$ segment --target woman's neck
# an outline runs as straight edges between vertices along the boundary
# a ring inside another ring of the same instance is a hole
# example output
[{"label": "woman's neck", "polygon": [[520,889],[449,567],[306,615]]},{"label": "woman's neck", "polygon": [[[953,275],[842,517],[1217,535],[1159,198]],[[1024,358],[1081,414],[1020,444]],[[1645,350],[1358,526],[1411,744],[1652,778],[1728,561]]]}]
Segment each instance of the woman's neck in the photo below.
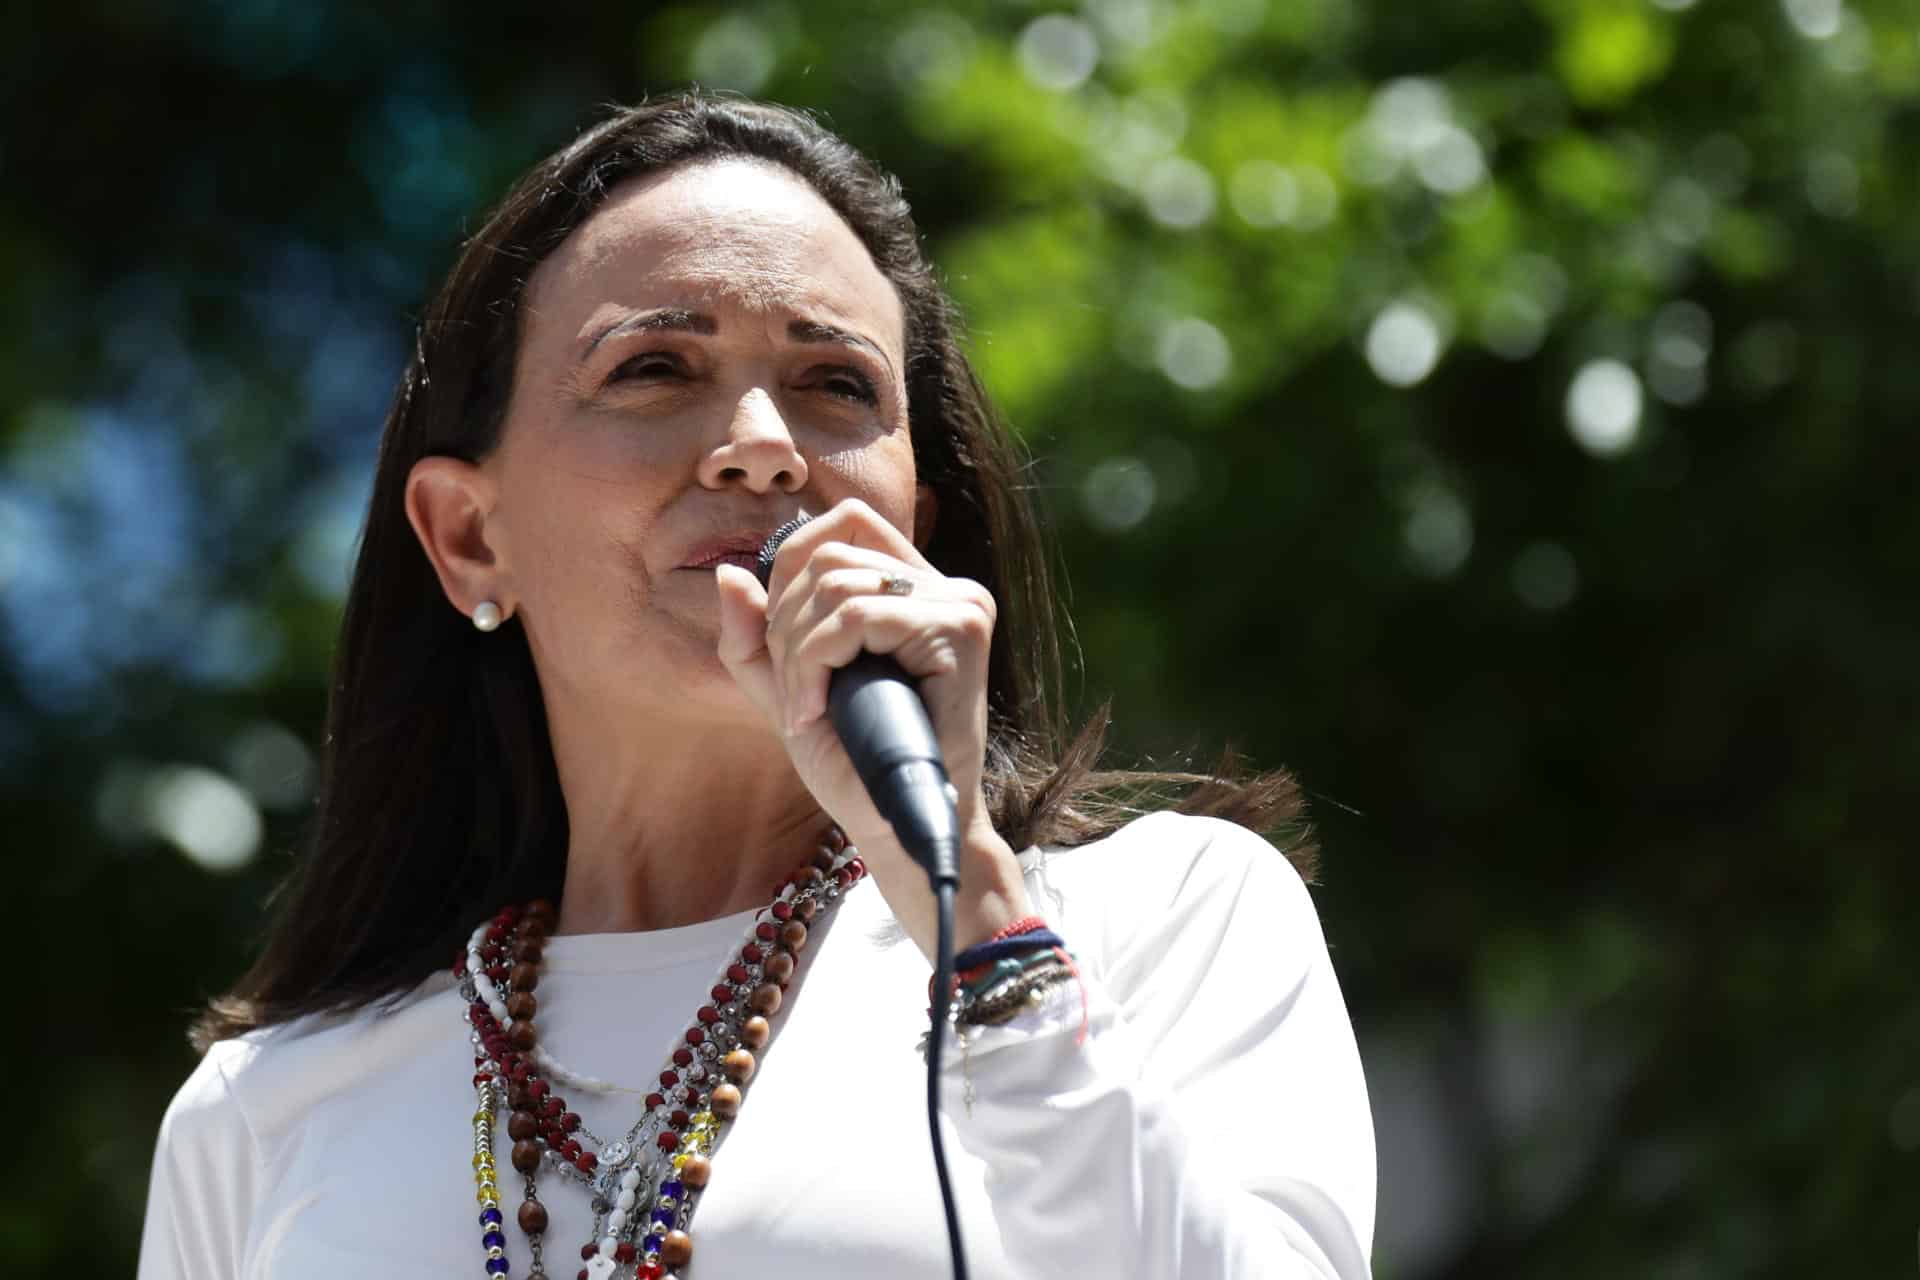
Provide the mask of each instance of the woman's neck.
[{"label": "woman's neck", "polygon": [[828,820],[795,774],[780,743],[762,727],[659,725],[644,737],[567,729],[564,716],[554,727],[554,755],[567,805],[570,839],[558,934],[653,930],[699,922],[767,903],[784,877],[810,855]]}]

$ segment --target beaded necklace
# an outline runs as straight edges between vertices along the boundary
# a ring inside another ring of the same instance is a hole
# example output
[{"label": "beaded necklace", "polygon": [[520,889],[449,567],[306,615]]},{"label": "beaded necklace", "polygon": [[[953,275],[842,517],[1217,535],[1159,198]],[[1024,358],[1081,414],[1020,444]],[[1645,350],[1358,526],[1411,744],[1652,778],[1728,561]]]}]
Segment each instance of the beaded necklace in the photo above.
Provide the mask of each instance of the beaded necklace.
[{"label": "beaded necklace", "polygon": [[623,1138],[608,1142],[594,1136],[551,1086],[556,1080],[597,1092],[628,1091],[566,1069],[539,1046],[533,1024],[543,945],[555,922],[554,907],[544,899],[505,908],[476,928],[454,966],[475,1052],[472,1162],[487,1277],[505,1277],[510,1271],[493,1148],[496,1114],[503,1100],[509,1111],[510,1163],[526,1180],[517,1221],[531,1248],[530,1280],[548,1280],[541,1253],[549,1220],[535,1181],[543,1163],[587,1187],[594,1213],[593,1238],[581,1247],[578,1280],[610,1280],[632,1265],[635,1280],[674,1280],[666,1268],[685,1269],[693,1256],[688,1222],[711,1173],[710,1156],[724,1126],[735,1117],[782,1000],[815,917],[832,909],[867,868],[836,826],[808,861],[784,882],[771,904],[757,912],[746,942],[731,956],[688,1028],[675,1043],[638,1119]]}]

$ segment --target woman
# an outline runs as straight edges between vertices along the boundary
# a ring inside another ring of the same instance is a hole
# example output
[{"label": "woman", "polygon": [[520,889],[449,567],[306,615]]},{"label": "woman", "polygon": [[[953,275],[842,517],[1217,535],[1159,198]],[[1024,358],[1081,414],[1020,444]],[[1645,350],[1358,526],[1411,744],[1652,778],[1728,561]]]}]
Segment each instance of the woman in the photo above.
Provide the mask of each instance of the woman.
[{"label": "woman", "polygon": [[[1365,1276],[1373,1213],[1373,1144],[1357,1053],[1312,905],[1295,868],[1255,834],[1296,817],[1291,782],[1094,772],[1098,722],[1061,751],[1053,704],[1057,643],[1038,530],[1017,483],[1019,459],[974,380],[896,184],[808,118],[773,106],[682,95],[614,115],[535,168],[466,247],[427,316],[387,425],[337,660],[318,822],[257,963],[195,1030],[205,1056],[163,1122],[142,1248],[141,1276],[631,1275],[900,1277],[946,1274],[949,1254],[921,1104],[934,899],[864,794],[822,712],[829,673],[864,649],[893,654],[918,681],[956,789],[964,839],[955,945],[971,948],[945,1096],[954,1192],[973,1276]],[[744,567],[773,528],[803,513],[764,587]],[[1138,817],[1141,798],[1185,782],[1184,811]]]}]

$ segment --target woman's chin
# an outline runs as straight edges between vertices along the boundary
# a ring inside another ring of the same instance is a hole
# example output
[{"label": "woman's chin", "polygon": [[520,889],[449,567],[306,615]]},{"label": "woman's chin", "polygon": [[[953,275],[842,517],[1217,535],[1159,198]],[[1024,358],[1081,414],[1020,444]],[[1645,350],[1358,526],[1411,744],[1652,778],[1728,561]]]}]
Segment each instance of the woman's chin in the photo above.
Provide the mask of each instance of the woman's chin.
[{"label": "woman's chin", "polygon": [[696,645],[683,661],[673,664],[673,674],[665,681],[649,681],[656,698],[667,700],[669,713],[679,717],[691,718],[720,727],[758,730],[777,737],[766,718],[741,689],[713,649]]}]

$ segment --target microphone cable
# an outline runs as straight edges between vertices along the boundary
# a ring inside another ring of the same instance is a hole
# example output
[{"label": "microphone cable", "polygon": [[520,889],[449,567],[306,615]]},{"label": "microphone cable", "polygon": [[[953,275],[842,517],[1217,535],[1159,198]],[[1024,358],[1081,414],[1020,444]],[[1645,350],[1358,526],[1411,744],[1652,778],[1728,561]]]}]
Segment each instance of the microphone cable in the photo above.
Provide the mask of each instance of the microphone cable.
[{"label": "microphone cable", "polygon": [[967,1269],[958,1216],[949,1179],[940,1124],[940,1093],[945,1031],[952,996],[954,947],[954,920],[957,880],[944,878],[933,881],[937,912],[936,966],[928,1044],[927,1102],[929,1133],[948,1234],[953,1280],[967,1280]]},{"label": "microphone cable", "polygon": [[955,1280],[966,1280],[966,1246],[960,1242],[960,1209],[954,1205],[954,1189],[947,1175],[947,1146],[941,1142],[941,1066],[947,1038],[947,1016],[954,986],[954,891],[961,888],[955,879],[938,879],[932,883],[938,920],[933,947],[933,1023],[927,1027],[927,1136],[933,1140],[933,1171],[941,1183],[941,1209],[947,1213],[947,1253],[951,1260]]}]

